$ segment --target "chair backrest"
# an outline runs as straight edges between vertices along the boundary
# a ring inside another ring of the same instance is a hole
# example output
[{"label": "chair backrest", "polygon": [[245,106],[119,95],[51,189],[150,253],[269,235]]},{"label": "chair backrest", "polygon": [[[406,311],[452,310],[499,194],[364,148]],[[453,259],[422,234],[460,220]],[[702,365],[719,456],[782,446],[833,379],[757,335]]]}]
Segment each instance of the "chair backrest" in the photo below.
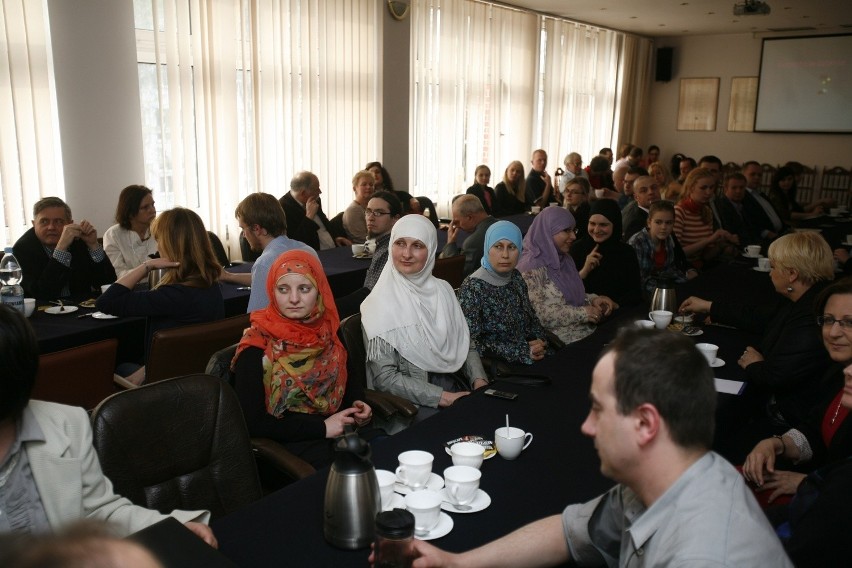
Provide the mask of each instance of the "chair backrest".
[{"label": "chair backrest", "polygon": [[849,205],[850,201],[850,188],[852,188],[852,172],[841,167],[823,168],[821,184],[820,197],[825,198],[832,198],[840,205]]},{"label": "chair backrest", "polygon": [[166,513],[174,509],[207,509],[217,518],[259,499],[262,493],[245,423],[235,394],[229,386],[215,377],[198,374],[168,380],[117,393],[99,404],[92,415],[94,447],[98,453],[104,474],[112,481],[116,492],[136,504]]},{"label": "chair backrest", "polygon": [[348,380],[352,381],[363,388],[367,388],[366,367],[367,356],[362,333],[361,322],[361,313],[356,313],[342,320],[339,329],[338,334],[347,352],[347,370]]},{"label": "chair backrest", "polygon": [[767,163],[761,165],[762,170],[760,186],[760,189],[765,192],[770,189],[772,180],[775,175],[777,168]]},{"label": "chair backrest", "polygon": [[212,353],[239,341],[245,328],[249,327],[249,313],[211,322],[166,329],[157,331],[153,336],[146,366],[146,384],[173,377],[204,372]]},{"label": "chair backrest", "polygon": [[436,259],[432,274],[434,276],[449,282],[453,289],[459,288],[464,280],[464,273],[465,255],[457,255],[452,257]]},{"label": "chair backrest", "polygon": [[31,398],[76,406],[80,406],[88,410],[92,409],[105,398],[117,392],[113,380],[118,342],[118,339],[109,339],[39,356],[39,365]]},{"label": "chair backrest", "polygon": [[328,229],[329,233],[333,236],[344,236],[346,235],[343,223],[343,212],[340,212],[329,220],[329,225]]},{"label": "chair backrest", "polygon": [[229,257],[220,239],[215,233],[208,231],[208,235],[215,255],[216,255],[218,263],[222,266],[228,265],[230,261]]}]

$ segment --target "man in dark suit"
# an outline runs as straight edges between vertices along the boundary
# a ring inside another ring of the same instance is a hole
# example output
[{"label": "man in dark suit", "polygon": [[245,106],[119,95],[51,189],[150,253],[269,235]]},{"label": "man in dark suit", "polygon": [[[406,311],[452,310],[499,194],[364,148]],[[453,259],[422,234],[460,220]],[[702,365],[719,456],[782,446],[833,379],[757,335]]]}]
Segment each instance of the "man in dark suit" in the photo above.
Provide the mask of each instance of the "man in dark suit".
[{"label": "man in dark suit", "polygon": [[761,237],[765,241],[772,241],[788,229],[769,201],[759,191],[762,168],[758,162],[748,161],[744,163],[742,172],[746,179],[746,194],[743,201],[744,211],[755,221]]},{"label": "man in dark suit", "polygon": [[625,243],[636,233],[645,228],[649,213],[649,208],[651,204],[660,200],[660,196],[659,187],[654,178],[644,175],[633,180],[633,199],[622,211],[623,239]]},{"label": "man in dark suit", "polygon": [[740,173],[732,173],[725,177],[722,195],[715,198],[712,203],[715,214],[723,229],[738,236],[740,245],[761,244],[762,240],[761,233],[759,226],[760,219],[755,217],[754,211],[747,210],[744,201],[747,194],[745,176]]},{"label": "man in dark suit", "polygon": [[333,248],[337,246],[350,246],[352,242],[335,230],[322,210],[319,197],[321,193],[320,184],[316,175],[308,171],[302,171],[292,178],[290,185],[290,191],[281,197],[279,201],[285,213],[286,218],[287,234],[289,238],[301,241],[318,251]]},{"label": "man in dark suit", "polygon": [[26,296],[46,300],[70,296],[87,296],[104,284],[116,281],[116,273],[98,239],[96,230],[86,219],[78,224],[73,221],[70,207],[59,197],[48,197],[40,200],[34,205],[32,227],[20,237],[13,247],[14,254],[21,266],[23,278],[21,283]]}]

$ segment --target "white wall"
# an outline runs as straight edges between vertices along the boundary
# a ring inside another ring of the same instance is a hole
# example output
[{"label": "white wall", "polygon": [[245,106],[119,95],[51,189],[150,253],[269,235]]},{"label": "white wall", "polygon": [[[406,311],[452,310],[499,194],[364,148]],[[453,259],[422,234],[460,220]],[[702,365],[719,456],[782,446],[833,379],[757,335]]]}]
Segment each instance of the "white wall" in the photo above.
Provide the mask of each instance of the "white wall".
[{"label": "white wall", "polygon": [[[658,144],[666,161],[677,151],[697,159],[706,154],[715,154],[724,162],[741,162],[752,159],[764,163],[781,164],[793,160],[812,167],[835,166],[852,167],[852,135],[824,135],[727,132],[731,82],[733,77],[759,76],[762,40],[749,34],[657,38],[655,47],[673,47],[673,77],[669,83],[654,82],[651,91],[647,137],[638,142],[646,148],[651,144]],[[689,132],[676,130],[680,78],[720,77],[720,87],[716,132]]]},{"label": "white wall", "polygon": [[127,185],[144,182],[144,169],[141,118],[132,2],[128,0],[47,0],[66,195],[76,221],[87,219],[94,224],[100,236],[112,224],[119,193]]}]

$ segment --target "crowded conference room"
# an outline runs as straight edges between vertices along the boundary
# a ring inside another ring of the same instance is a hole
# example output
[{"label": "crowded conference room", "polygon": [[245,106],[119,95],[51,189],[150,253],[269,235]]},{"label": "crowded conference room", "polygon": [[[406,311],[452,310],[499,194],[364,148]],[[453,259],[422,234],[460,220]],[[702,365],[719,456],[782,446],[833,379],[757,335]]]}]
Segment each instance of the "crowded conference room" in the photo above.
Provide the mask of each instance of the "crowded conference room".
[{"label": "crowded conference room", "polygon": [[794,0],[679,1],[421,0],[4,0],[0,12],[0,201],[4,216],[0,262],[0,566],[198,567],[259,566],[845,566],[852,511],[852,89],[852,4]]}]

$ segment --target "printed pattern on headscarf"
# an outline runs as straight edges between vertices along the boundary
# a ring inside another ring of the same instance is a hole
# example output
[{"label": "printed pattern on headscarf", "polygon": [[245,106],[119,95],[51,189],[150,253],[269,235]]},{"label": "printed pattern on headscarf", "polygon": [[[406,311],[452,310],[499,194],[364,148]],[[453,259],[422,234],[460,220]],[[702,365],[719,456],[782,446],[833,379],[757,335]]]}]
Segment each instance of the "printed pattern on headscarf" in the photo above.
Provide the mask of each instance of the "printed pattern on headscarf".
[{"label": "printed pattern on headscarf", "polygon": [[523,250],[517,268],[522,273],[530,271],[542,266],[546,266],[548,276],[564,296],[566,302],[574,306],[582,306],[585,300],[585,289],[573,259],[569,254],[562,254],[556,247],[552,237],[563,230],[575,228],[575,220],[569,211],[560,207],[547,207],[537,215],[523,241]]},{"label": "printed pattern on headscarf", "polygon": [[[370,295],[361,303],[362,322],[367,338],[367,358],[373,359],[393,348],[408,361],[427,372],[440,373],[453,373],[462,367],[469,353],[470,337],[466,321],[451,286],[445,281],[432,276],[437,248],[437,234],[434,225],[422,215],[413,214],[402,217],[392,228],[390,242],[390,257]],[[422,270],[416,274],[405,276],[395,268],[393,261],[393,244],[400,238],[414,238],[424,243],[428,251],[428,258]]]},{"label": "printed pattern on headscarf", "polygon": [[[268,307],[251,313],[251,327],[245,330],[232,364],[247,347],[260,347],[264,352],[262,363],[266,410],[270,414],[279,418],[285,411],[329,415],[337,412],[342,403],[347,382],[346,351],[337,336],[339,317],[327,279],[318,260],[312,255],[303,251],[294,250],[285,252],[277,258],[270,270],[266,285],[270,302]],[[280,279],[289,274],[300,274],[312,282],[318,290],[317,301],[311,313],[303,321],[284,317],[279,310],[275,295]]]}]

